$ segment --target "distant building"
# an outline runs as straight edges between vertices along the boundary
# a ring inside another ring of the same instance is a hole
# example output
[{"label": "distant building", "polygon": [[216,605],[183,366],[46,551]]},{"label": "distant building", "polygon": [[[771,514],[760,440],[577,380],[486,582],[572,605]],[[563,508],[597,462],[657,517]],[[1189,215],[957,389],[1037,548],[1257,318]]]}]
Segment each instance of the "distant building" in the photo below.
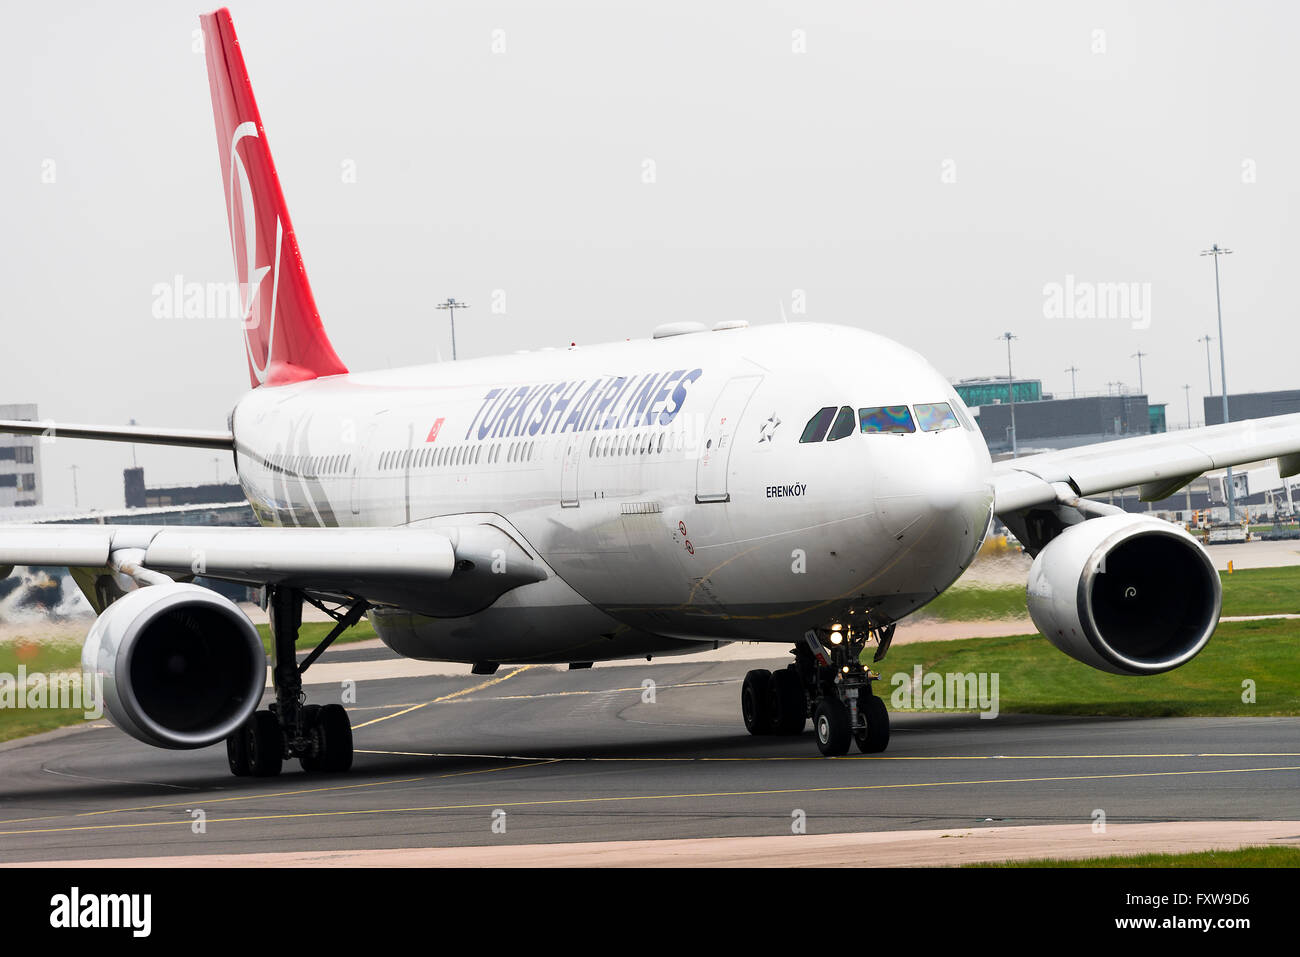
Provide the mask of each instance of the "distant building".
[{"label": "distant building", "polygon": [[[1009,403],[1011,394],[1007,377],[979,377],[959,380],[952,384],[966,406],[972,409],[987,405]],[[1014,394],[1016,403],[1040,401],[1045,398],[1041,385],[1041,379],[1014,379]]]},{"label": "distant building", "polygon": [[[1300,389],[1267,392],[1228,395],[1229,417],[1233,421],[1274,416],[1300,412]],[[1203,402],[1205,421],[1207,425],[1223,424],[1222,396],[1205,396]]]},{"label": "distant building", "polygon": [[[146,488],[142,468],[132,468],[123,471],[128,508],[108,511],[85,509],[69,510],[49,507],[26,510],[0,508],[0,526],[7,522],[42,524],[100,524],[119,525],[256,526],[258,522],[239,485],[217,484],[171,488]],[[0,582],[0,602],[24,602],[41,605],[50,610],[63,606],[76,587],[63,569],[53,568],[16,569],[10,578]],[[255,599],[256,590],[242,584],[199,577],[194,581],[237,602]],[[14,598],[7,597],[19,589],[26,589]]]},{"label": "distant building", "polygon": [[[40,461],[40,436],[21,436],[4,434],[0,436],[0,508],[18,506],[23,507],[40,506],[42,491]],[[15,404],[11,405],[0,405],[0,419],[36,421],[38,417],[36,404]]]},{"label": "distant building", "polygon": [[[1017,380],[1017,400],[1014,407],[1018,451],[1024,455],[1167,431],[1167,404],[1149,402],[1147,395],[1133,394],[1094,395],[1060,399],[1045,395],[1039,400],[1021,400],[1021,394],[1030,395],[1034,380]],[[1147,512],[1183,522],[1209,513],[1217,522],[1228,519],[1222,470],[1201,476],[1161,502],[1140,502],[1136,487],[1098,494],[1092,497],[1132,512]],[[1300,478],[1280,479],[1276,466],[1264,463],[1254,468],[1239,468],[1234,473],[1235,502],[1255,522],[1295,515],[1300,509]],[[962,380],[954,385],[968,405],[979,402],[975,418],[990,450],[997,460],[1010,457],[1011,404],[1007,403],[1007,379]],[[1233,421],[1300,412],[1300,390],[1228,396]],[[1221,396],[1205,398],[1206,424],[1222,422]]]},{"label": "distant building", "polygon": [[149,487],[145,485],[143,468],[136,467],[123,470],[125,503],[128,508],[164,508],[183,505],[241,503],[245,502],[245,496],[241,486],[236,483],[213,483],[188,486],[162,487]]},{"label": "distant building", "polygon": [[[1106,395],[1024,402],[1017,401],[1014,407],[1017,445],[1022,453],[1031,449],[1060,449],[1165,430],[1164,404],[1151,406],[1146,395]],[[1009,451],[1012,407],[1008,404],[981,405],[976,421],[992,453]]]}]

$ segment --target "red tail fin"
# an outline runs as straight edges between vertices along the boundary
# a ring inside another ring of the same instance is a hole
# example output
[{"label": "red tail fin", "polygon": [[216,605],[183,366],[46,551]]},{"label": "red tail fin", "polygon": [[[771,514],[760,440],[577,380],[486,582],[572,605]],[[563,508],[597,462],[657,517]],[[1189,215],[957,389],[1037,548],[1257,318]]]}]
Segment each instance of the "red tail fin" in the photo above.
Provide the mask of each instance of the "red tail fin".
[{"label": "red tail fin", "polygon": [[213,107],[244,326],[248,362],[253,385],[275,385],[347,372],[324,331],[307,278],[229,11],[225,8],[201,16]]}]

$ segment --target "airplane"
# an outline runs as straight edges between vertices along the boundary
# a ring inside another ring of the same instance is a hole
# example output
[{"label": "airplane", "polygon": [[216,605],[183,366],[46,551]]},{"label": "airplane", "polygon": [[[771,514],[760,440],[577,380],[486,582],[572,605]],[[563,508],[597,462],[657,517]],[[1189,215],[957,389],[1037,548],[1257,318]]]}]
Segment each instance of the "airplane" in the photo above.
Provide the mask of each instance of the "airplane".
[{"label": "airplane", "polygon": [[[917,352],[860,328],[816,324],[668,323],[643,340],[554,349],[373,372],[350,372],[331,345],[317,311],[229,12],[223,8],[201,17],[251,385],[218,431],[55,424],[57,436],[228,450],[259,527],[0,526],[0,565],[66,565],[98,615],[83,644],[83,668],[103,678],[105,709],[116,727],[150,745],[181,750],[224,744],[235,776],[273,776],[295,758],[307,772],[343,772],[353,765],[352,729],[344,706],[307,704],[301,676],[345,629],[367,616],[385,645],[409,658],[469,663],[478,675],[508,663],[557,663],[579,668],[610,659],[686,654],[741,640],[792,647],[786,669],[749,671],[741,685],[741,715],[751,735],[801,735],[811,717],[821,754],[878,753],[889,745],[889,713],[871,687],[898,622],[942,593],[968,569],[997,515],[1034,558],[1026,587],[1035,626],[1058,650],[1102,672],[1142,677],[1182,666],[1203,649],[1218,625],[1220,580],[1204,548],[1181,527],[1088,498],[1137,485],[1147,501],[1166,497],[1208,470],[1276,457],[1282,475],[1300,474],[1300,414],[1132,438],[993,462],[981,434],[950,383]],[[253,624],[237,605],[191,581],[196,575],[261,587],[270,618],[272,703],[262,710],[268,659]],[[329,613],[336,627],[300,662],[295,650],[305,602]],[[3,421],[0,432],[48,434],[47,423]]]}]

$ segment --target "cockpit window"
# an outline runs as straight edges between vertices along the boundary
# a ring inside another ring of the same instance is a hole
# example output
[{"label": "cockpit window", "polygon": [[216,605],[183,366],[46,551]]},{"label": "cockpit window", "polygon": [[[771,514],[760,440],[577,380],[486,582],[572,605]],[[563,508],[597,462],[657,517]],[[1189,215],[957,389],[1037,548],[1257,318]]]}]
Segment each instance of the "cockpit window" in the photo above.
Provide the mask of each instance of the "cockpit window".
[{"label": "cockpit window", "polygon": [[951,404],[955,414],[961,423],[964,429],[971,432],[977,431],[977,428],[971,420],[968,412],[965,407],[955,395]]},{"label": "cockpit window", "polygon": [[960,423],[949,403],[933,403],[931,404],[918,404],[914,407],[918,423],[923,431],[931,432],[960,427]]},{"label": "cockpit window", "polygon": [[837,441],[854,433],[854,413],[851,407],[846,406],[841,408],[827,437],[826,441]]},{"label": "cockpit window", "polygon": [[916,430],[907,405],[898,406],[874,407],[859,409],[860,432],[865,433],[911,433]]},{"label": "cockpit window", "polygon": [[808,422],[800,438],[800,443],[813,443],[822,441],[836,414],[836,407],[827,407],[819,410]]}]

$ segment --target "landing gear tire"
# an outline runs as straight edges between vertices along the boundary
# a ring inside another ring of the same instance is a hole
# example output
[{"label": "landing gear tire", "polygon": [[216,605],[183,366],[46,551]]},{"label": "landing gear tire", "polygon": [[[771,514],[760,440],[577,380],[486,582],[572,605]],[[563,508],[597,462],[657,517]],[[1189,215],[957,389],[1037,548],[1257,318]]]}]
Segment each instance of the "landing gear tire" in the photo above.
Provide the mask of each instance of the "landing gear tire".
[{"label": "landing gear tire", "polygon": [[852,734],[848,709],[837,697],[826,697],[819,702],[814,713],[814,724],[819,750],[826,757],[841,756],[847,753],[851,744]]},{"label": "landing gear tire", "polygon": [[[303,754],[299,758],[302,769],[306,772],[317,772],[325,770],[323,763],[323,750],[318,747],[314,750]],[[314,730],[319,724],[319,716],[322,709],[320,705],[311,704],[303,706],[302,715],[302,721],[308,735],[312,735]]]},{"label": "landing gear tire", "polygon": [[772,681],[772,673],[766,670],[751,670],[746,675],[742,685],[741,706],[745,726],[751,735],[767,735],[773,732]]},{"label": "landing gear tire", "polygon": [[281,773],[283,761],[283,739],[278,718],[269,710],[256,711],[244,727],[245,747],[247,751],[249,774],[255,777],[272,777]]},{"label": "landing gear tire", "polygon": [[772,733],[779,735],[798,735],[804,732],[807,720],[807,698],[798,672],[792,667],[771,673],[772,700],[774,705],[772,715]]},{"label": "landing gear tire", "polygon": [[251,772],[248,743],[247,725],[240,727],[226,739],[227,756],[230,770],[233,775],[242,777],[249,776]]},{"label": "landing gear tire", "polygon": [[889,715],[883,701],[874,695],[859,698],[860,713],[866,724],[865,728],[860,728],[854,731],[854,739],[860,751],[864,753],[877,753],[885,751],[888,745],[890,734],[890,724]]},{"label": "landing gear tire", "polygon": [[341,704],[332,704],[323,706],[307,706],[304,710],[304,720],[308,722],[309,734],[314,740],[313,753],[303,754],[300,759],[303,769],[309,772],[327,772],[340,773],[348,771],[352,764],[354,754],[350,718]]}]

